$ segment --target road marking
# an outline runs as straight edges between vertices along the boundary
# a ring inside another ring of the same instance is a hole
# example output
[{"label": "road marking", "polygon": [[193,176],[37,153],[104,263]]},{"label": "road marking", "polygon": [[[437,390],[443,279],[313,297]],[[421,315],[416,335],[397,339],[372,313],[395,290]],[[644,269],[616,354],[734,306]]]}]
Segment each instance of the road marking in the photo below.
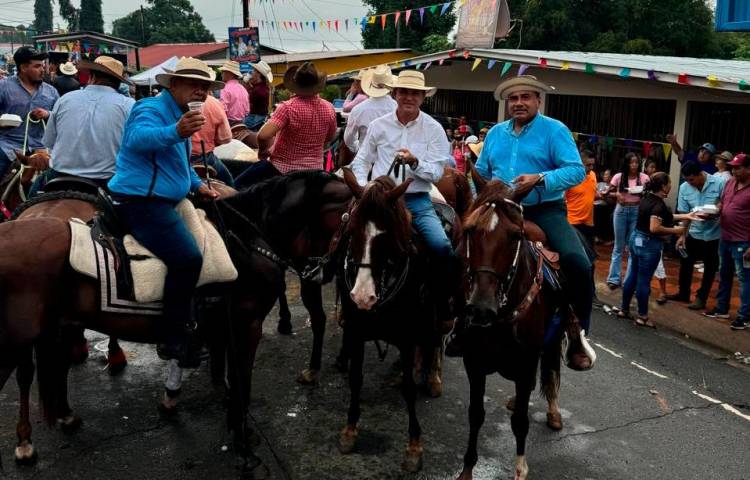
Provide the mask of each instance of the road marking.
[{"label": "road marking", "polygon": [[617,353],[610,349],[609,349],[598,343],[594,343],[594,345],[595,345],[604,351],[608,353],[617,358],[623,358],[623,356],[622,355]]},{"label": "road marking", "polygon": [[634,366],[651,374],[663,379],[667,379],[668,377],[655,371],[649,369],[633,361],[629,362]]},{"label": "road marking", "polygon": [[692,393],[701,398],[715,404],[719,405],[727,411],[732,413],[750,422],[750,416],[745,414],[744,414],[731,405],[728,404],[721,401],[700,393],[696,391],[692,391]]}]

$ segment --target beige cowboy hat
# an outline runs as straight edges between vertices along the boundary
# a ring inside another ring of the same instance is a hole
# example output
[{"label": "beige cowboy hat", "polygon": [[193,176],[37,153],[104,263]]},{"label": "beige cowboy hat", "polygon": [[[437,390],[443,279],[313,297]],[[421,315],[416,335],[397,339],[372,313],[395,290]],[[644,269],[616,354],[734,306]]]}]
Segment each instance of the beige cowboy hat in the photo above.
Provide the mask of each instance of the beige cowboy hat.
[{"label": "beige cowboy hat", "polygon": [[72,76],[76,74],[78,70],[75,65],[71,62],[69,61],[59,66],[59,71],[64,75]]},{"label": "beige cowboy hat", "polygon": [[549,92],[552,89],[547,85],[531,75],[521,75],[505,81],[497,87],[494,93],[494,98],[497,100],[506,100],[509,95],[518,91],[532,91],[540,94]]},{"label": "beige cowboy hat", "polygon": [[267,62],[263,61],[258,61],[260,62],[250,64],[254,70],[258,71],[269,83],[273,83],[273,76],[271,68]]},{"label": "beige cowboy hat", "polygon": [[225,71],[230,73],[234,75],[238,78],[242,78],[242,74],[240,70],[240,66],[238,62],[229,60],[225,62],[218,70],[221,71]]},{"label": "beige cowboy hat", "polygon": [[367,72],[371,70],[371,69],[368,68],[360,70],[356,75],[355,75],[350,78],[353,80],[357,80],[362,81],[366,73]]},{"label": "beige cowboy hat", "polygon": [[380,65],[372,69],[366,70],[362,77],[361,86],[363,92],[371,98],[379,98],[387,95],[391,92],[386,85],[394,83],[396,79],[392,74],[391,68],[386,65]]},{"label": "beige cowboy hat", "polygon": [[394,77],[391,81],[386,84],[386,87],[392,90],[399,88],[423,91],[426,93],[426,97],[430,97],[436,93],[437,88],[428,86],[425,85],[424,73],[414,70],[402,70],[397,77]]},{"label": "beige cowboy hat", "polygon": [[164,68],[165,73],[156,75],[156,81],[165,88],[170,88],[170,83],[172,78],[185,78],[189,79],[202,80],[210,83],[209,90],[217,90],[223,88],[225,84],[221,81],[217,81],[215,72],[203,61],[190,57],[183,57],[178,61],[174,70]]},{"label": "beige cowboy hat", "polygon": [[84,70],[95,71],[117,79],[121,82],[131,85],[134,84],[123,76],[125,71],[123,64],[119,61],[109,56],[99,56],[92,62],[83,58],[78,65],[79,69]]},{"label": "beige cowboy hat", "polygon": [[326,76],[325,72],[319,72],[312,62],[307,62],[299,66],[293,66],[287,69],[284,75],[283,83],[285,88],[293,92],[298,95],[313,95],[321,91],[325,86],[326,80]]}]

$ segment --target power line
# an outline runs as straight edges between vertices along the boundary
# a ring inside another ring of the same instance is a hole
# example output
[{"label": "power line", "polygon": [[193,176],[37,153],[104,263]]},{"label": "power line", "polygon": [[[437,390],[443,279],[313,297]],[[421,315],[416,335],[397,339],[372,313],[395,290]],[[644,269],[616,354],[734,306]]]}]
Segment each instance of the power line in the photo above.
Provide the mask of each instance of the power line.
[{"label": "power line", "polygon": [[[321,22],[324,21],[307,3],[305,0],[301,0],[302,4],[316,16]],[[362,47],[357,45],[352,41],[348,39],[339,32],[336,30],[335,32],[338,36],[347,41],[353,46],[356,48],[354,49],[359,49]],[[293,4],[293,8],[299,12],[296,8]]]}]

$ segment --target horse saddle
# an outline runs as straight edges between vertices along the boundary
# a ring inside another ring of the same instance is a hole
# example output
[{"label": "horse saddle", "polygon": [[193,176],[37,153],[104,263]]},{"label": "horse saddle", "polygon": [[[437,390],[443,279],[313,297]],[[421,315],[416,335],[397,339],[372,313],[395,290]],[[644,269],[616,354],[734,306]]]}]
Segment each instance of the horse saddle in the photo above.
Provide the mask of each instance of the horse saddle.
[{"label": "horse saddle", "polygon": [[546,247],[547,243],[546,233],[535,223],[529,220],[524,220],[524,231],[526,239],[535,246],[535,250],[544,257],[545,261],[551,267],[558,271],[559,267],[559,253],[551,250]]},{"label": "horse saddle", "polygon": [[74,191],[92,195],[98,196],[100,187],[96,182],[86,178],[74,176],[62,176],[48,181],[44,187],[39,193],[49,193],[61,191]]},{"label": "horse saddle", "polygon": [[[72,268],[81,274],[100,280],[103,290],[114,291],[120,299],[133,304],[153,304],[162,300],[167,269],[163,262],[130,235],[122,235],[123,231],[117,219],[111,217],[115,210],[104,208],[96,215],[92,225],[87,225],[78,219],[71,219],[71,246],[69,257]],[[203,256],[202,268],[197,286],[234,281],[239,276],[231,259],[225,243],[216,229],[208,220],[204,211],[195,208],[190,201],[184,200],[176,206],[176,210],[193,236]],[[115,311],[105,307],[105,295],[102,295],[102,307],[107,311]]]}]

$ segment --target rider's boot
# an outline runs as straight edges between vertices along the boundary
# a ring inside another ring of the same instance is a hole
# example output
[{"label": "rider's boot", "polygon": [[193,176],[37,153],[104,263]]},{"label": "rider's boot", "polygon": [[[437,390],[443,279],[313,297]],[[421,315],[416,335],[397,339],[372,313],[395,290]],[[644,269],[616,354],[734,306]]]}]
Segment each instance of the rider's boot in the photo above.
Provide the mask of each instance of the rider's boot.
[{"label": "rider's boot", "polygon": [[570,312],[565,330],[567,341],[567,348],[565,353],[566,365],[570,368],[577,371],[585,371],[592,368],[596,359],[596,353],[586,339],[585,332],[580,329],[580,325],[576,316]]},{"label": "rider's boot", "polygon": [[166,342],[157,345],[157,353],[159,357],[164,360],[176,359],[180,368],[198,368],[200,365],[200,356],[201,344],[195,324],[191,323],[180,326],[177,332],[173,332],[167,336]]}]

